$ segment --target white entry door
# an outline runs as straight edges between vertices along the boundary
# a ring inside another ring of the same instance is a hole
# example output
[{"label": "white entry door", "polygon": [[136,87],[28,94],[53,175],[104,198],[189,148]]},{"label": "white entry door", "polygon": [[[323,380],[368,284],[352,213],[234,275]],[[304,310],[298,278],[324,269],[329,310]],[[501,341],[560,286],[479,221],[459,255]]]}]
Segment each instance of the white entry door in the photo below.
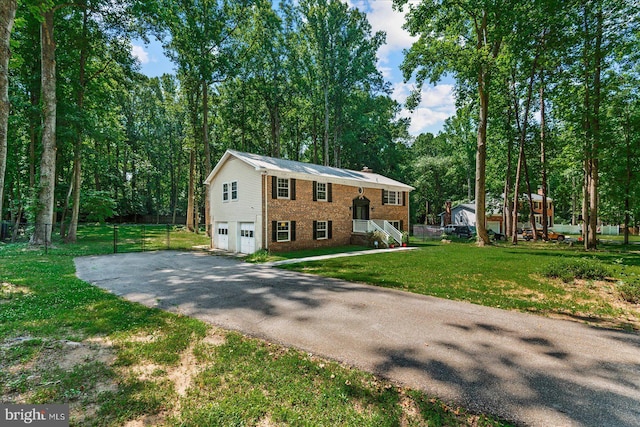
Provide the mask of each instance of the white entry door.
[{"label": "white entry door", "polygon": [[229,231],[228,223],[218,223],[217,228],[217,248],[219,249],[228,250],[229,246],[228,235],[228,229]]},{"label": "white entry door", "polygon": [[255,252],[255,223],[240,223],[240,253],[251,254]]}]

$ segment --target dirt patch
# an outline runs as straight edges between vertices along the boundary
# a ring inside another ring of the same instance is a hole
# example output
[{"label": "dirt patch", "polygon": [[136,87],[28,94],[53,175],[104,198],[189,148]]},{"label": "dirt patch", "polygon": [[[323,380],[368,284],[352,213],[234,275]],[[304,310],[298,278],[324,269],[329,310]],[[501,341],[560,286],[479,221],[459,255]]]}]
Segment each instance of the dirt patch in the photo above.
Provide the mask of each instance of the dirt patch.
[{"label": "dirt patch", "polygon": [[0,304],[5,303],[9,301],[14,298],[26,295],[32,294],[32,292],[29,288],[15,285],[7,282],[2,282],[0,285]]},{"label": "dirt patch", "polygon": [[[640,331],[640,304],[633,304],[623,300],[617,288],[617,283],[614,279],[600,280],[590,280],[576,279],[571,283],[564,283],[558,280],[557,286],[561,287],[567,291],[566,299],[573,300],[578,304],[592,307],[592,312],[583,312],[579,310],[565,313],[549,313],[549,317],[582,322],[603,327],[630,330]],[[609,315],[597,313],[605,310],[614,313]]]}]

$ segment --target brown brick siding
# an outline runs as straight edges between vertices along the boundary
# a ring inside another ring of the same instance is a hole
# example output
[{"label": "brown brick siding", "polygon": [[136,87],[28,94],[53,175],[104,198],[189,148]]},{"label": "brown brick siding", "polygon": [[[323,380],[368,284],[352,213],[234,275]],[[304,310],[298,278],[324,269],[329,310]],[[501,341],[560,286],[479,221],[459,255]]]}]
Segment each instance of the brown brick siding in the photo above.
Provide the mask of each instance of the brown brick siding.
[{"label": "brown brick siding", "polygon": [[[290,251],[303,249],[350,245],[352,231],[352,205],[353,199],[359,196],[358,187],[332,183],[332,202],[313,201],[313,181],[296,179],[296,200],[272,199],[272,180],[269,176],[262,179],[267,179],[267,194],[265,194],[268,206],[267,219],[267,229],[264,235],[268,248],[273,251]],[[382,205],[382,189],[365,188],[363,196],[370,200],[370,219],[402,220],[404,229],[408,231],[408,206],[398,206]],[[288,242],[272,242],[272,221],[296,221],[296,240]],[[332,239],[313,240],[313,220],[320,221],[332,221]],[[405,200],[408,205],[408,193],[405,193]]]}]

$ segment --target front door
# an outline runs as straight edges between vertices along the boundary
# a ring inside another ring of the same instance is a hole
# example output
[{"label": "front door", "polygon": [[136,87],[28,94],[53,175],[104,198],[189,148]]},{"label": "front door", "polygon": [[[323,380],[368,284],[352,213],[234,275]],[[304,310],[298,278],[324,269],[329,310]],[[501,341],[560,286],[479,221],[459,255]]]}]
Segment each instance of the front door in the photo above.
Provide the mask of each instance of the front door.
[{"label": "front door", "polygon": [[369,213],[370,201],[366,198],[357,198],[353,200],[352,213],[353,211],[353,220],[369,220]]}]

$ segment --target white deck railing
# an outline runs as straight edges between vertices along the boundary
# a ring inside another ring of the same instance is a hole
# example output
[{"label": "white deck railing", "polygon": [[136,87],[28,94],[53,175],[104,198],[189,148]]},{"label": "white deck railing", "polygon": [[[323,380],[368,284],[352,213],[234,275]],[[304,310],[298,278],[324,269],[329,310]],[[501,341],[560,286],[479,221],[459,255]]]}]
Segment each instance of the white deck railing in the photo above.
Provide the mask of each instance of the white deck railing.
[{"label": "white deck railing", "polygon": [[385,220],[353,220],[353,232],[358,233],[366,233],[378,231],[383,235],[386,243],[388,243],[390,238],[401,244],[402,242],[402,233]]}]

